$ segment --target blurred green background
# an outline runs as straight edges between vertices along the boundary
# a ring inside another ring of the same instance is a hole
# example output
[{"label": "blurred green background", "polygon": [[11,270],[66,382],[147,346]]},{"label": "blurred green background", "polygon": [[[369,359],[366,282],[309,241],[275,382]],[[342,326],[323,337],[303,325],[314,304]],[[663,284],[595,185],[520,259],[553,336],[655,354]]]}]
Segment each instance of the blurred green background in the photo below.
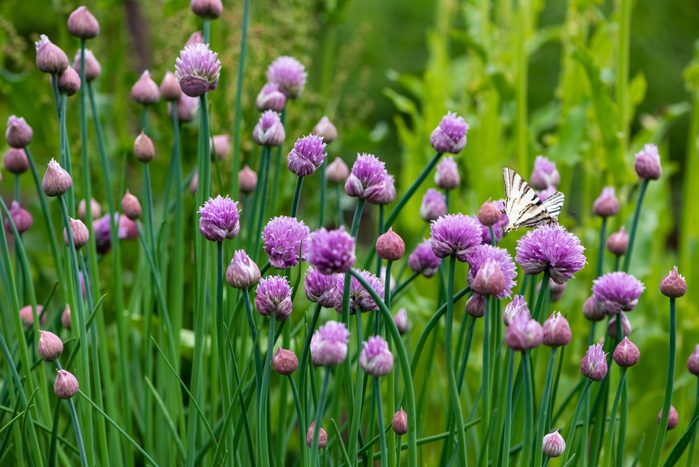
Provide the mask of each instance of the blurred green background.
[{"label": "blurred green background", "polygon": [[[684,370],[684,362],[699,339],[697,268],[699,261],[699,183],[699,60],[698,38],[699,5],[695,0],[571,1],[342,0],[254,0],[252,10],[243,100],[244,115],[241,148],[244,160],[256,168],[258,155],[249,135],[258,117],[254,102],[268,64],[279,54],[295,55],[307,66],[310,81],[302,98],[293,103],[288,114],[287,142],[308,132],[323,114],[331,117],[341,136],[328,151],[351,163],[356,152],[371,152],[385,159],[401,190],[409,185],[430,157],[429,133],[448,109],[463,115],[471,126],[467,148],[458,158],[464,184],[453,207],[472,214],[485,199],[502,197],[501,166],[508,165],[527,175],[537,153],[557,161],[567,202],[562,222],[580,236],[588,252],[589,266],[571,282],[558,308],[569,316],[577,338],[567,351],[569,359],[562,385],[562,396],[577,380],[577,364],[584,350],[588,326],[581,314],[582,303],[589,294],[595,270],[599,221],[591,216],[591,203],[605,184],[615,186],[623,204],[621,215],[611,221],[612,230],[629,223],[638,188],[633,168],[633,154],[646,142],[658,143],[663,163],[663,179],[651,183],[644,207],[632,270],[648,286],[637,310],[630,315],[634,340],[642,352],[641,363],[630,372],[629,456],[633,453],[646,432],[645,453],[650,451],[666,375],[668,306],[657,290],[659,281],[674,263],[687,276],[690,292],[679,303],[678,369],[674,404],[680,413],[680,428],[670,433],[671,442],[681,436],[694,408],[694,378]],[[103,65],[96,88],[109,151],[117,168],[126,157],[126,187],[139,189],[131,147],[139,125],[139,108],[129,100],[129,88],[145,68],[159,81],[166,70],[173,70],[176,54],[200,22],[190,13],[187,1],[129,1],[101,0],[86,3],[101,22],[101,36],[88,44]],[[41,165],[57,152],[58,130],[48,78],[34,69],[34,42],[43,32],[73,57],[79,44],[65,30],[65,18],[80,2],[36,0],[3,0],[0,4],[0,119],[15,114],[25,117],[34,129],[33,153]],[[224,66],[220,86],[211,96],[213,133],[231,133],[243,1],[224,1],[225,13],[212,27],[212,48],[219,53]],[[153,114],[153,134],[160,156],[155,159],[156,186],[162,186],[170,148],[169,124],[163,103]],[[428,435],[443,428],[444,374],[432,372],[434,390],[426,398],[432,417],[422,431]],[[433,295],[434,282],[424,282],[403,301],[418,329],[433,311],[424,297]],[[424,227],[417,215],[404,214],[398,228],[411,247]],[[49,264],[46,250],[39,233],[30,233],[26,242],[35,265]],[[73,155],[79,152],[78,100],[69,101],[69,131]],[[196,125],[184,129],[186,170],[192,169],[196,152]],[[629,2],[632,7],[627,45],[620,8]],[[367,239],[375,231],[371,209],[363,222]],[[231,172],[225,161],[219,166],[226,192]],[[314,213],[316,197],[304,195],[304,212]],[[7,176],[0,192],[9,199],[12,185]],[[628,80],[623,75],[625,44],[628,48]],[[439,455],[439,447],[425,447],[424,456]],[[303,190],[311,195],[318,181],[309,180]],[[280,187],[288,199],[294,185],[290,182]],[[466,377],[473,395],[479,379]],[[101,178],[95,174],[94,191],[100,193]],[[468,373],[478,375],[479,356]],[[38,283],[53,273],[40,269]],[[407,208],[416,213],[420,195]]]}]

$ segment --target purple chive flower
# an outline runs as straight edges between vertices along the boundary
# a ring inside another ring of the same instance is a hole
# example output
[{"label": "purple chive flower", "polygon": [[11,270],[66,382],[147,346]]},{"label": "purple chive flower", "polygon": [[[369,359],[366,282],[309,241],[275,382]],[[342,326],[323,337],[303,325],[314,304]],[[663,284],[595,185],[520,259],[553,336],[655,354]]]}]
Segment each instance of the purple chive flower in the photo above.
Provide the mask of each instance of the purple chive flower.
[{"label": "purple chive flower", "polygon": [[542,442],[542,450],[544,454],[548,457],[558,457],[562,455],[566,448],[566,444],[564,439],[557,430],[544,436]]},{"label": "purple chive flower", "polygon": [[244,250],[236,250],[226,271],[226,280],[228,284],[235,288],[244,289],[254,286],[260,279],[261,274],[258,266],[247,254]]},{"label": "purple chive flower", "polygon": [[440,188],[446,190],[451,190],[456,188],[460,183],[460,177],[457,164],[452,157],[443,157],[436,168],[434,179],[435,184]]},{"label": "purple chive flower", "polygon": [[342,323],[334,321],[329,321],[324,325],[319,327],[313,335],[310,344],[311,356],[313,364],[317,366],[335,366],[343,362],[347,355],[348,348],[349,332],[346,326]]},{"label": "purple chive flower", "polygon": [[471,297],[467,301],[465,309],[468,314],[475,318],[479,318],[484,316],[486,311],[486,300],[484,296],[477,293],[473,293]]},{"label": "purple chive flower", "polygon": [[69,64],[68,58],[64,51],[59,47],[51,42],[47,36],[42,34],[39,41],[35,42],[36,52],[36,65],[39,70],[46,73],[58,74],[64,71]]},{"label": "purple chive flower", "polygon": [[[479,245],[471,250],[467,257],[467,261],[470,267],[467,279],[470,287],[477,293],[483,295],[493,295],[500,299],[510,296],[512,288],[515,284],[516,270],[515,264],[507,250],[489,245]],[[494,268],[499,269],[501,276],[501,280],[492,280],[493,276],[490,272]]]},{"label": "purple chive flower", "polygon": [[519,314],[525,314],[526,316],[530,316],[530,311],[523,295],[515,295],[510,303],[505,306],[503,313],[503,323],[507,326],[509,326],[515,317]]},{"label": "purple chive flower", "polygon": [[253,140],[259,145],[272,147],[282,145],[285,139],[285,130],[278,113],[269,109],[263,113],[253,131]]},{"label": "purple chive flower", "polygon": [[521,266],[525,273],[534,275],[546,271],[555,282],[560,284],[570,279],[586,265],[586,259],[584,253],[584,249],[576,236],[557,224],[552,226],[541,226],[534,230],[529,232],[519,240],[516,250],[516,262]]},{"label": "purple chive flower", "polygon": [[499,243],[502,239],[504,235],[504,230],[509,223],[509,219],[502,211],[504,208],[504,200],[495,200],[497,201],[490,202],[487,210],[492,211],[493,215],[489,219],[484,212],[482,216],[480,210],[477,217],[481,226],[482,243],[487,244],[492,244],[489,226],[483,220],[491,221],[496,218],[492,209],[492,207],[496,208],[499,211],[500,215],[492,226],[495,237],[496,243]]},{"label": "purple chive flower", "polygon": [[559,192],[555,186],[551,186],[547,188],[538,192],[539,199],[543,202],[547,200],[547,199]]},{"label": "purple chive flower", "polygon": [[604,379],[608,370],[606,359],[606,355],[601,344],[596,344],[589,347],[581,362],[580,367],[581,373],[586,377],[595,381],[600,381]]},{"label": "purple chive flower", "polygon": [[633,276],[624,272],[612,272],[603,275],[594,281],[592,289],[593,295],[599,309],[608,314],[614,314],[620,311],[632,311],[638,303],[638,299],[645,289],[644,285],[637,279]]},{"label": "purple chive flower", "polygon": [[597,199],[593,202],[593,213],[598,216],[606,218],[617,214],[620,208],[619,201],[616,197],[614,187],[605,187]]},{"label": "purple chive flower", "polygon": [[288,161],[288,167],[291,172],[300,177],[304,177],[312,174],[316,169],[320,167],[325,159],[326,155],[325,149],[326,145],[322,137],[315,135],[310,135],[299,138],[295,143],[294,147],[287,157]]},{"label": "purple chive flower", "polygon": [[428,189],[423,197],[420,209],[420,215],[425,221],[430,222],[435,220],[442,216],[448,214],[448,210],[445,196],[440,192],[434,189]]},{"label": "purple chive flower", "polygon": [[322,228],[310,234],[304,247],[304,259],[309,263],[318,269],[321,274],[344,273],[350,270],[356,261],[355,252],[355,240],[342,228],[331,230],[327,230]]},{"label": "purple chive flower", "polygon": [[160,98],[160,91],[158,85],[152,79],[148,70],[144,70],[135,84],[132,86],[130,94],[132,99],[136,102],[143,105],[152,105],[157,103]]},{"label": "purple chive flower", "polygon": [[543,343],[548,346],[553,347],[564,346],[571,342],[572,337],[572,333],[568,322],[564,316],[559,312],[555,310],[544,323],[543,328]]},{"label": "purple chive flower", "polygon": [[227,195],[223,197],[219,195],[215,198],[210,198],[199,210],[200,218],[199,225],[199,229],[202,235],[207,239],[211,241],[222,241],[226,239],[232,239],[236,237],[240,231],[239,214],[237,206],[238,203],[234,201]]},{"label": "purple chive flower", "polygon": [[176,60],[175,73],[183,93],[191,97],[198,97],[206,92],[216,89],[219,80],[221,68],[221,63],[217,58],[217,54],[211,51],[208,44],[200,43],[196,43],[187,46],[181,51],[179,56]]},{"label": "purple chive flower", "polygon": [[560,175],[556,167],[555,163],[551,161],[547,158],[542,156],[537,156],[534,163],[534,167],[530,179],[530,185],[537,190],[545,190],[551,187],[556,188],[560,183]]},{"label": "purple chive flower", "polygon": [[689,372],[695,376],[699,376],[699,345],[696,345],[694,351],[689,357],[687,363],[687,367]]},{"label": "purple chive flower", "polygon": [[307,76],[304,65],[294,58],[289,56],[280,56],[271,63],[268,68],[266,73],[267,79],[270,83],[276,83],[281,91],[290,99],[295,99],[299,97],[303,90],[306,82]]},{"label": "purple chive flower", "polygon": [[363,348],[360,354],[359,362],[362,369],[368,374],[379,377],[387,375],[392,370],[393,364],[393,356],[386,341],[380,336],[373,336],[363,343]]},{"label": "purple chive flower", "polygon": [[280,276],[269,276],[261,278],[256,289],[255,306],[258,312],[264,316],[272,316],[281,321],[286,320],[290,315],[292,311],[291,288],[286,277]]},{"label": "purple chive flower", "polygon": [[687,291],[687,285],[685,279],[678,271],[677,266],[674,266],[672,270],[663,278],[660,284],[660,290],[663,295],[670,298],[678,298],[684,296]]},{"label": "purple chive flower", "polygon": [[[97,252],[101,254],[107,253],[111,247],[111,230],[109,213],[93,221],[93,230],[96,244]],[[117,236],[118,240],[132,240],[138,237],[138,232],[136,224],[126,216],[115,213],[114,217],[117,223]]]},{"label": "purple chive flower", "polygon": [[316,269],[311,267],[306,274],[304,282],[304,291],[309,301],[317,303],[326,308],[337,308],[341,307],[344,278],[343,274],[323,274]]},{"label": "purple chive flower", "polygon": [[345,183],[345,191],[348,196],[360,198],[364,199],[372,203],[376,203],[385,197],[387,188],[385,179],[389,176],[385,168],[385,164],[375,156],[370,154],[359,154]]},{"label": "purple chive flower", "polygon": [[[17,201],[12,201],[9,211],[12,222],[20,235],[29,230],[33,224],[33,218],[30,212],[22,208]],[[10,232],[12,232],[11,224],[7,218],[4,221],[5,228]]]},{"label": "purple chive flower", "polygon": [[[360,312],[375,311],[379,309],[378,305],[374,300],[370,294],[361,284],[356,278],[352,277],[350,284],[350,313],[353,314],[358,308]],[[358,272],[374,290],[383,301],[384,298],[384,283],[382,279],[371,273],[365,270],[358,270]],[[335,308],[341,313],[341,306]]]},{"label": "purple chive flower", "polygon": [[616,339],[618,330],[617,327],[617,323],[620,319],[622,327],[622,336],[628,337],[631,333],[631,325],[630,321],[624,312],[620,312],[613,316],[608,320],[607,331],[607,336],[613,339]]},{"label": "purple chive flower", "polygon": [[5,137],[8,144],[13,148],[22,150],[31,143],[33,136],[33,130],[23,117],[16,117],[15,115],[11,115],[8,119],[6,128]]},{"label": "purple chive flower", "polygon": [[433,131],[430,137],[430,142],[433,148],[439,153],[448,153],[459,154],[466,144],[466,134],[470,126],[465,122],[463,118],[452,112],[448,112],[442,119],[437,127]]},{"label": "purple chive flower", "polygon": [[438,269],[441,262],[441,259],[437,256],[433,252],[430,240],[425,240],[416,246],[416,247],[410,255],[408,259],[409,266],[413,272],[420,274],[426,277],[432,277]]},{"label": "purple chive flower", "polygon": [[637,346],[626,337],[624,337],[622,341],[617,345],[613,353],[613,360],[621,367],[629,367],[635,365],[640,360],[640,352]]},{"label": "purple chive flower", "polygon": [[298,264],[301,252],[302,243],[306,240],[309,235],[309,229],[303,222],[291,217],[285,216],[279,216],[271,219],[262,231],[262,237],[264,244],[264,249],[268,256],[270,264],[274,267],[280,269],[288,269]]},{"label": "purple chive flower", "polygon": [[543,328],[538,322],[530,317],[528,313],[524,313],[520,312],[515,315],[506,330],[505,337],[506,344],[513,350],[518,351],[525,351],[536,347],[542,343],[543,339]]},{"label": "purple chive flower", "polygon": [[384,180],[383,184],[377,189],[375,194],[370,201],[376,204],[382,205],[386,205],[392,203],[396,198],[396,191],[395,187],[394,178],[392,175],[387,175]]},{"label": "purple chive flower", "polygon": [[431,224],[431,244],[433,251],[438,257],[442,258],[453,255],[460,261],[467,261],[469,252],[481,243],[481,227],[477,220],[460,213],[442,216]]},{"label": "purple chive flower", "polygon": [[657,146],[653,144],[646,144],[636,155],[634,166],[636,172],[639,178],[650,180],[656,180],[660,178],[662,171],[660,158]]},{"label": "purple chive flower", "polygon": [[272,110],[276,112],[280,112],[284,110],[286,103],[286,96],[280,89],[278,83],[268,83],[263,86],[256,99],[256,106],[259,111]]}]

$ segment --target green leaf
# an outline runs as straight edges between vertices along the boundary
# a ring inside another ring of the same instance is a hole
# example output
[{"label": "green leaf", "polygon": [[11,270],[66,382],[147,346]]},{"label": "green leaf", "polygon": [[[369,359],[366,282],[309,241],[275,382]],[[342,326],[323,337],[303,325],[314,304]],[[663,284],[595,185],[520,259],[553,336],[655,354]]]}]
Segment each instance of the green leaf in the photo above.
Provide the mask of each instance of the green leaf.
[{"label": "green leaf", "polygon": [[692,420],[687,429],[683,435],[674,447],[664,464],[664,467],[671,467],[675,465],[680,458],[695,435],[697,422],[699,421],[699,416],[695,416]]}]

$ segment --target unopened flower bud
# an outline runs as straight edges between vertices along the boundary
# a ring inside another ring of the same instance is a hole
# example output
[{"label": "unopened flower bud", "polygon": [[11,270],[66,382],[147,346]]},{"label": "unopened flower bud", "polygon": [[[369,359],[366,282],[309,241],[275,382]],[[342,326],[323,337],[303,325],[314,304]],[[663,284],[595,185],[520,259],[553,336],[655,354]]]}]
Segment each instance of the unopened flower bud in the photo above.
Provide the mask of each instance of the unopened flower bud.
[{"label": "unopened flower bud", "polygon": [[684,296],[687,290],[687,285],[683,276],[678,273],[677,266],[674,266],[672,270],[661,280],[660,287],[661,293],[666,296],[672,298],[678,298]]},{"label": "unopened flower bud", "polygon": [[130,95],[133,100],[138,103],[144,105],[152,105],[157,103],[160,98],[160,93],[158,85],[153,81],[148,70],[145,70],[133,86],[132,86]]},{"label": "unopened flower bud", "polygon": [[349,175],[349,169],[345,162],[340,158],[336,157],[331,163],[327,165],[326,170],[326,177],[328,182],[332,184],[339,184],[343,186]]},{"label": "unopened flower bud", "polygon": [[262,88],[256,99],[256,105],[258,110],[261,111],[272,110],[277,112],[281,112],[284,110],[287,98],[285,94],[280,89],[278,83],[267,83]]},{"label": "unopened flower bud", "polygon": [[552,347],[565,346],[572,340],[572,333],[568,322],[564,316],[559,312],[555,311],[551,315],[543,324],[543,344]]},{"label": "unopened flower bud", "polygon": [[[21,322],[25,329],[28,329],[32,327],[34,323],[34,318],[32,305],[28,305],[21,308],[19,312]],[[40,305],[36,305],[36,313],[40,320],[41,325],[45,324],[47,318],[47,314],[43,314],[43,307]]]},{"label": "unopened flower bud", "polygon": [[613,353],[613,360],[621,367],[629,367],[634,365],[640,360],[640,353],[638,347],[631,342],[627,337],[624,337],[622,341],[617,345]]},{"label": "unopened flower bud", "polygon": [[11,115],[8,119],[6,131],[5,135],[7,143],[13,148],[22,149],[31,143],[33,135],[33,130],[30,125],[29,126],[24,118]]},{"label": "unopened flower bud", "polygon": [[96,37],[100,31],[99,23],[92,13],[84,6],[80,6],[71,13],[67,21],[67,27],[69,32],[73,35],[84,39],[88,39]]},{"label": "unopened flower bud", "polygon": [[613,187],[605,187],[598,198],[593,202],[593,211],[595,215],[602,217],[609,217],[615,215],[619,212],[619,202],[615,195],[615,191]]},{"label": "unopened flower bud", "polygon": [[195,172],[192,177],[190,181],[189,189],[191,194],[196,194],[198,189],[198,174],[199,173]]},{"label": "unopened flower bud", "polygon": [[254,192],[257,186],[258,178],[256,172],[247,165],[245,165],[238,175],[238,180],[241,193],[246,194],[250,194]]},{"label": "unopened flower bud", "polygon": [[142,131],[136,138],[134,142],[134,153],[137,159],[141,162],[146,163],[150,162],[153,158],[155,154],[155,150],[154,145],[150,137]]},{"label": "unopened flower bud", "polygon": [[500,265],[497,261],[489,259],[479,268],[474,279],[471,284],[471,287],[475,293],[486,296],[494,296],[501,295],[505,287],[505,275]]},{"label": "unopened flower bud", "polygon": [[235,288],[242,289],[249,288],[255,285],[259,281],[261,274],[258,266],[247,254],[244,250],[236,250],[226,272],[226,280],[228,284]]},{"label": "unopened flower bud", "polygon": [[64,93],[69,96],[73,95],[80,89],[81,85],[81,81],[80,77],[78,73],[75,69],[70,66],[68,66],[64,71],[60,73],[58,80],[58,87],[60,92]]},{"label": "unopened flower bud", "polygon": [[397,313],[393,317],[394,323],[396,327],[401,335],[405,335],[409,330],[411,325],[407,312],[405,308],[400,308]]},{"label": "unopened flower bud", "polygon": [[389,261],[396,261],[404,255],[405,251],[405,245],[403,239],[398,234],[394,232],[391,227],[387,232],[379,236],[376,241],[375,246],[377,254],[380,258]]},{"label": "unopened flower bud", "polygon": [[48,331],[40,331],[40,335],[38,349],[39,356],[46,361],[54,361],[60,356],[63,351],[64,346],[60,337],[53,333]]},{"label": "unopened flower bud", "polygon": [[[97,78],[101,73],[101,66],[99,62],[96,58],[91,50],[85,48],[85,81],[90,82]],[[78,51],[74,59],[73,65],[72,65],[75,70],[79,72],[81,67],[81,53],[82,52]]]},{"label": "unopened flower bud", "polygon": [[400,411],[396,411],[392,419],[392,428],[395,433],[400,436],[406,434],[408,431],[408,425],[407,414],[401,406]]},{"label": "unopened flower bud", "polygon": [[480,223],[488,227],[495,225],[499,221],[503,215],[497,204],[491,201],[486,201],[481,207],[477,215]]},{"label": "unopened flower bud", "polygon": [[558,431],[555,431],[544,436],[543,441],[543,453],[548,457],[558,457],[562,455],[565,450],[566,446],[565,441]]},{"label": "unopened flower bud", "polygon": [[[93,198],[90,201],[90,207],[92,218],[95,219],[101,217],[101,207],[99,203]],[[78,213],[78,217],[84,220],[86,217],[86,203],[84,199],[79,202],[77,211]]]},{"label": "unopened flower bud", "polygon": [[[71,218],[69,221],[69,225],[74,244],[76,250],[79,249],[87,243],[89,239],[89,232],[87,228],[84,223],[80,220]],[[64,228],[64,241],[67,247],[69,245],[69,239]]]},{"label": "unopened flower bud", "polygon": [[44,175],[42,182],[42,188],[45,195],[51,197],[60,196],[67,192],[72,187],[73,183],[71,175],[66,170],[62,168],[58,162],[53,159],[52,158],[48,164],[47,170]]},{"label": "unopened flower bud", "polygon": [[193,13],[202,18],[215,19],[221,16],[223,9],[222,0],[191,0],[191,9]]},{"label": "unopened flower bud", "polygon": [[607,247],[610,252],[618,256],[621,256],[625,254],[628,245],[629,239],[628,235],[623,227],[621,227],[620,230],[610,235],[607,241]]},{"label": "unopened flower bud", "polygon": [[634,165],[635,170],[639,178],[649,180],[656,180],[660,178],[662,171],[660,158],[657,146],[653,144],[646,144],[641,151],[636,154]]},{"label": "unopened flower bud", "polygon": [[566,288],[566,282],[559,284],[551,279],[549,281],[549,288],[552,302],[556,302],[560,301]]},{"label": "unopened flower bud", "polygon": [[123,213],[130,219],[134,221],[141,217],[142,213],[142,209],[138,198],[127,190],[121,201],[121,205]]},{"label": "unopened flower bud", "polygon": [[167,71],[160,85],[160,94],[162,98],[168,101],[176,101],[181,97],[182,93],[179,83],[176,77],[173,72]]},{"label": "unopened flower bud", "polygon": [[327,116],[323,116],[313,129],[312,133],[316,135],[321,136],[326,143],[330,143],[336,140],[338,135],[336,127],[334,125]]},{"label": "unopened flower bud", "polygon": [[293,351],[281,348],[278,348],[272,359],[272,368],[278,373],[284,375],[291,375],[298,367],[298,359],[296,355]]},{"label": "unopened flower bud", "polygon": [[479,318],[484,316],[486,311],[485,309],[486,305],[486,301],[484,296],[476,293],[474,293],[468,300],[466,304],[466,312],[470,315],[475,318]]},{"label": "unopened flower bud", "polygon": [[56,379],[54,383],[54,392],[59,399],[69,399],[75,395],[79,390],[79,383],[75,376],[66,370],[58,370]]},{"label": "unopened flower bud", "polygon": [[617,335],[617,321],[621,315],[622,331],[622,335],[625,337],[629,336],[631,332],[631,324],[625,312],[620,312],[610,318],[608,323],[607,330],[607,336],[611,338],[616,339]]},{"label": "unopened flower bud", "polygon": [[601,344],[595,344],[590,347],[581,361],[580,368],[582,374],[586,377],[594,381],[601,381],[606,377],[608,370],[606,359],[606,355],[603,350]]},{"label": "unopened flower bud", "polygon": [[688,359],[687,364],[688,371],[694,375],[699,376],[699,345],[696,345],[693,353],[692,353]]},{"label": "unopened flower bud", "polygon": [[36,64],[38,69],[43,72],[53,74],[58,74],[67,68],[69,64],[67,55],[65,53],[62,49],[51,42],[46,35],[41,35],[40,40],[35,43],[36,49]]},{"label": "unopened flower bud", "polygon": [[61,323],[64,328],[68,330],[72,329],[72,322],[70,306],[66,305],[62,313],[61,318]]},{"label": "unopened flower bud", "polygon": [[452,157],[444,157],[439,163],[436,168],[434,179],[435,183],[440,189],[447,190],[451,190],[457,188],[460,183],[460,177],[457,164]]},{"label": "unopened flower bud", "polygon": [[597,302],[594,296],[590,296],[583,304],[583,314],[585,318],[591,321],[601,321],[606,315],[605,311]]},{"label": "unopened flower bud", "polygon": [[215,156],[220,160],[224,160],[229,153],[231,146],[230,137],[226,134],[219,134],[212,137],[210,141],[210,150],[212,158]]},{"label": "unopened flower bud", "polygon": [[10,219],[4,219],[4,224],[8,231],[12,232],[12,229],[10,221],[11,220],[20,235],[29,230],[33,224],[33,218],[29,211],[22,208],[18,202],[13,201],[10,208]]},{"label": "unopened flower bud", "polygon": [[9,172],[18,175],[27,171],[29,167],[28,159],[23,149],[21,149],[10,147],[4,155],[3,162],[4,168]]},{"label": "unopened flower bud", "polygon": [[[314,440],[316,423],[315,421],[312,421],[308,429],[306,437],[306,442],[308,447],[312,448]],[[318,437],[317,445],[319,449],[324,449],[327,445],[327,434],[326,430],[321,427],[319,432]]]},{"label": "unopened flower bud", "polygon": [[[675,428],[678,424],[679,420],[678,413],[674,406],[671,405],[667,422],[667,430],[671,430]],[[658,413],[657,420],[658,425],[661,423],[663,411],[662,410]]]}]

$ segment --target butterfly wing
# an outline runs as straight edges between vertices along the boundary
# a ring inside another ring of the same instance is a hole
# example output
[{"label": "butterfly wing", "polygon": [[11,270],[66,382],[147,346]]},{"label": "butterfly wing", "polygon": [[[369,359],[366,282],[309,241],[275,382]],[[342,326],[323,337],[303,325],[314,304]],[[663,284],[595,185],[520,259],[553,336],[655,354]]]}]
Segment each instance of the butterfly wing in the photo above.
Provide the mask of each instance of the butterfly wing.
[{"label": "butterfly wing", "polygon": [[563,204],[563,193],[558,193],[550,198],[552,201],[546,204],[541,201],[537,192],[518,174],[512,169],[505,167],[503,171],[506,198],[505,203],[505,213],[508,217],[509,223],[505,230],[507,232],[522,227],[533,227],[544,223],[555,222]]}]

